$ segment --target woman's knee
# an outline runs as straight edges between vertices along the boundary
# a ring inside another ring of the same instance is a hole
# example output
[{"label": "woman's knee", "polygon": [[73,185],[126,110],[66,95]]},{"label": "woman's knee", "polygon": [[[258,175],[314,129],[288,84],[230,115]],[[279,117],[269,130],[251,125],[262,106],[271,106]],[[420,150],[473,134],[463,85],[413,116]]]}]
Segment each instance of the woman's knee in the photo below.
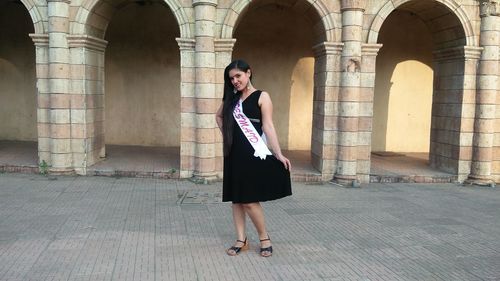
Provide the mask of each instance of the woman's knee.
[{"label": "woman's knee", "polygon": [[257,203],[246,203],[242,204],[243,208],[246,210],[253,210],[260,207],[260,203],[256,202]]}]

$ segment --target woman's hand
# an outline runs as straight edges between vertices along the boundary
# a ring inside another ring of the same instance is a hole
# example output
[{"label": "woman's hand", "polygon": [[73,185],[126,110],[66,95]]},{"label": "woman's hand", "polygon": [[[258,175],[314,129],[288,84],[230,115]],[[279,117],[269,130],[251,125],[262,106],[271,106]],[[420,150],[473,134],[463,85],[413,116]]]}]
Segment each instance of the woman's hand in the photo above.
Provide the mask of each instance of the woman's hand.
[{"label": "woman's hand", "polygon": [[276,158],[281,162],[282,162],[286,169],[290,171],[291,169],[291,163],[288,158],[287,159],[284,155],[280,154],[275,155]]}]

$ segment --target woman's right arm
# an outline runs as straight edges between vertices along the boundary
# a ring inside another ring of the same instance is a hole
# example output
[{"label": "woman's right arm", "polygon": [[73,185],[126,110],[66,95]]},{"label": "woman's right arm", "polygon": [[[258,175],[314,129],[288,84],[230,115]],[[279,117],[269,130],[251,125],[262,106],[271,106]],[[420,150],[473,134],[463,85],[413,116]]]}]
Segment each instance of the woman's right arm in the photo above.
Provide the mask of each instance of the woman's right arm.
[{"label": "woman's right arm", "polygon": [[218,109],[216,113],[216,121],[219,128],[222,133],[223,119],[223,104],[222,102]]}]

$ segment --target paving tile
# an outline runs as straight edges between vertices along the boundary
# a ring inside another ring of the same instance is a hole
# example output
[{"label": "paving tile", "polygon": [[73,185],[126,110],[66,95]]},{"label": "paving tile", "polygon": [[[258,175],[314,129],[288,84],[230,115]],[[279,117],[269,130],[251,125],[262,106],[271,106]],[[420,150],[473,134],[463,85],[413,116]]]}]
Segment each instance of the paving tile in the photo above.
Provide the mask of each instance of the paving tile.
[{"label": "paving tile", "polygon": [[[358,189],[349,189],[327,184],[317,185],[294,183],[294,196],[272,202],[263,203],[268,227],[275,251],[273,257],[265,259],[258,255],[258,237],[249,219],[246,226],[251,249],[235,257],[226,256],[225,251],[235,240],[230,203],[217,202],[220,198],[221,184],[199,185],[190,182],[159,179],[82,177],[58,177],[54,180],[35,175],[0,174],[0,280],[69,280],[73,281],[118,280],[312,280],[500,280],[500,221],[498,216],[500,193],[497,189],[480,187],[474,188],[450,184],[417,185],[413,184],[371,184]],[[188,194],[192,199],[183,202]]]}]

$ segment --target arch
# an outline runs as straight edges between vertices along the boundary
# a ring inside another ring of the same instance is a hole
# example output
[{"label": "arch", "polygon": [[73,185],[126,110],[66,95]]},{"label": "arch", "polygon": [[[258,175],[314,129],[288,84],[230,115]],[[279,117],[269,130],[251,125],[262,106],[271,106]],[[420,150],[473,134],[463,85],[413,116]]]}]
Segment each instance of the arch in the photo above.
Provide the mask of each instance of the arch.
[{"label": "arch", "polygon": [[20,0],[20,1],[24,6],[27,10],[34,26],[34,32],[37,34],[42,34],[47,33],[48,30],[46,24],[44,24],[44,21],[42,15],[33,0]]},{"label": "arch", "polygon": [[[83,1],[77,12],[75,17],[72,21],[70,27],[70,34],[85,34],[89,35],[89,20],[97,6],[99,4],[103,2],[103,0],[83,0]],[[193,33],[191,29],[189,21],[184,8],[179,5],[176,0],[162,0],[169,7],[175,18],[177,22],[180,33],[180,38],[194,38]],[[119,2],[125,2],[128,0],[123,0]],[[107,19],[106,25],[108,23],[110,19]],[[104,34],[101,35],[104,37]]]},{"label": "arch", "polygon": [[[248,8],[252,0],[236,0],[233,4],[229,9],[224,19],[223,24],[221,31],[220,38],[223,39],[229,39],[233,38],[233,34],[235,26],[243,12]],[[328,11],[327,5],[324,4],[322,0],[301,0],[311,5],[314,9],[318,17],[320,18],[324,28],[325,41],[334,42],[336,38],[335,37],[335,29],[336,31],[335,21],[332,17],[332,11]]]},{"label": "arch", "polygon": [[[453,0],[434,0],[432,1],[428,1],[429,3],[433,2],[438,3],[449,9],[452,14],[456,16],[460,23],[465,35],[466,45],[469,46],[479,46],[477,41],[469,18],[463,8]],[[368,36],[367,43],[377,43],[379,32],[382,25],[390,14],[395,10],[405,4],[416,1],[417,0],[397,0],[395,1],[388,1],[379,11],[376,15],[370,27]]]}]

